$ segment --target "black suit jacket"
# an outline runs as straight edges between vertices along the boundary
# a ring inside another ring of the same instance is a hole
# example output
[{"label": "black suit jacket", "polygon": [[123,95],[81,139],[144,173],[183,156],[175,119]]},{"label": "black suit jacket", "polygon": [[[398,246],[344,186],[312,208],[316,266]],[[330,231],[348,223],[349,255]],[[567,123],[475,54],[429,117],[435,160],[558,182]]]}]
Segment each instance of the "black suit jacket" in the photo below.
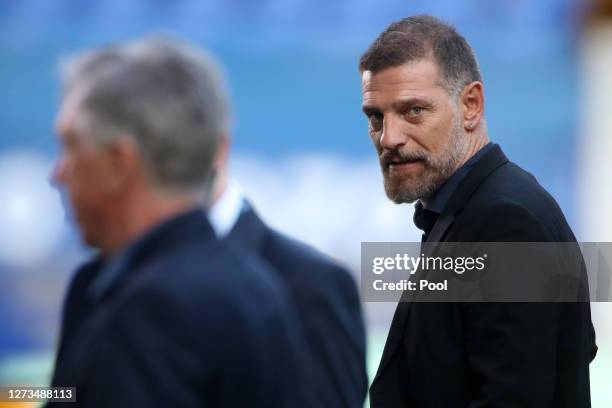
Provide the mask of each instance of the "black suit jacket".
[{"label": "black suit jacket", "polygon": [[304,345],[300,358],[307,373],[308,395],[306,401],[308,407],[325,408],[362,408],[367,391],[367,378],[365,362],[365,335],[360,300],[354,281],[348,271],[310,247],[276,232],[263,223],[251,206],[247,205],[227,239],[238,245],[246,247],[260,255],[273,269],[285,284],[295,307]]},{"label": "black suit jacket", "polygon": [[[494,407],[580,408],[590,406],[589,365],[596,351],[589,303],[441,303],[400,302],[397,307],[377,374],[369,392],[372,408],[427,407],[459,408]],[[496,145],[478,161],[457,188],[427,238],[427,242],[575,242],[575,238],[556,202],[537,182],[533,176],[509,161]]]},{"label": "black suit jacket", "polygon": [[[100,260],[93,261],[79,270],[71,283],[66,299],[60,341],[52,384],[56,386],[76,386],[77,403],[65,405],[75,407],[296,407],[302,398],[298,391],[300,365],[297,361],[297,334],[293,327],[295,318],[283,287],[258,260],[216,239],[203,211],[195,210],[162,224],[137,244],[116,277],[102,293],[91,292],[102,272]],[[50,407],[64,404],[50,403]]]}]

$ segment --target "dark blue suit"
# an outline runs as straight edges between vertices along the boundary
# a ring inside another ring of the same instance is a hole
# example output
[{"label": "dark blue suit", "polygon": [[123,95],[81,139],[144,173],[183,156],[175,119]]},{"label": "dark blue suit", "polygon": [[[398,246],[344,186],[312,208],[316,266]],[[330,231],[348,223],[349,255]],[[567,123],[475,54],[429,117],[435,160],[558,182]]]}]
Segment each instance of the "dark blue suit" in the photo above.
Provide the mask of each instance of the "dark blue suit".
[{"label": "dark blue suit", "polygon": [[304,346],[301,356],[304,370],[307,374],[307,406],[321,408],[362,407],[367,391],[367,378],[365,362],[365,332],[362,317],[360,299],[353,279],[347,270],[306,245],[285,236],[266,226],[250,206],[246,206],[227,239],[260,255],[271,266],[286,285],[300,324]]},{"label": "dark blue suit", "polygon": [[77,386],[77,402],[70,407],[295,407],[302,398],[297,391],[300,364],[296,360],[296,333],[293,329],[294,317],[284,290],[271,273],[252,257],[216,239],[203,211],[195,210],[179,216],[157,227],[134,245],[113,265],[102,265],[102,260],[95,260],[79,270],[71,284],[66,301],[61,336],[53,382],[55,386]]}]

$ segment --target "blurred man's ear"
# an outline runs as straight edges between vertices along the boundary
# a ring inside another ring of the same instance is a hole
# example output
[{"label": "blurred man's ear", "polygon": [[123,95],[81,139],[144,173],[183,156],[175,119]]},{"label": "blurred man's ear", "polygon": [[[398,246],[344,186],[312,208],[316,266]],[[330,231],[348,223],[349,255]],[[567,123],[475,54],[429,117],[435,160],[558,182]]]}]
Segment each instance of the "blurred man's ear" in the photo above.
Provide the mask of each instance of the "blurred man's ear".
[{"label": "blurred man's ear", "polygon": [[218,172],[227,167],[229,159],[230,144],[231,140],[228,132],[223,131],[220,138],[219,143],[215,157],[214,162],[214,167],[216,170]]},{"label": "blurred man's ear", "polygon": [[131,138],[127,137],[121,137],[105,146],[105,158],[103,166],[105,185],[101,186],[108,195],[122,195],[129,186],[138,178],[146,178],[143,162],[138,148]]},{"label": "blurred man's ear", "polygon": [[207,205],[212,205],[219,199],[227,187],[228,179],[228,171],[230,148],[230,137],[228,131],[223,131],[220,137],[219,143],[213,162],[213,169],[214,175],[212,193],[208,202]]}]

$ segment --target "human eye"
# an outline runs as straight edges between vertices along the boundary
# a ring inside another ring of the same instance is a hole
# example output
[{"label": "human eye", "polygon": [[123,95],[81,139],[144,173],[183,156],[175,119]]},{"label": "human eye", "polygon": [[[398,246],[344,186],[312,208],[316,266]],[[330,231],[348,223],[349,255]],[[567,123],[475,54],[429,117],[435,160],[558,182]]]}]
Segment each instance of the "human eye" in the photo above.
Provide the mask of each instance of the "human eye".
[{"label": "human eye", "polygon": [[408,111],[408,115],[414,117],[420,116],[425,110],[426,109],[420,106],[412,106]]},{"label": "human eye", "polygon": [[372,112],[367,114],[369,125],[371,130],[376,132],[381,130],[383,125],[383,120],[384,118],[382,113],[376,112]]}]

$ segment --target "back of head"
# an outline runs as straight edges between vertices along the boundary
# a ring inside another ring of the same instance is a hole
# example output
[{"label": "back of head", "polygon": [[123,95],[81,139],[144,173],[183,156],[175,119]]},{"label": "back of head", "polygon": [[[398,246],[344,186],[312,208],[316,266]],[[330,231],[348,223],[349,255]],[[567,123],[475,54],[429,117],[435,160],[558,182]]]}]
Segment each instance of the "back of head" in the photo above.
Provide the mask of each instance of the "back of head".
[{"label": "back of head", "polygon": [[69,60],[63,67],[64,91],[69,94],[78,88],[81,94],[79,110],[85,117],[91,133],[99,144],[103,144],[127,135],[133,139],[143,160],[146,172],[153,186],[164,192],[199,192],[208,184],[212,176],[213,159],[222,134],[228,123],[228,109],[227,94],[222,74],[216,62],[208,55],[192,46],[178,40],[161,37],[149,37],[136,41],[105,47],[79,55]]},{"label": "back of head", "polygon": [[405,18],[388,26],[369,47],[360,59],[359,66],[360,72],[369,71],[375,73],[404,64],[424,59],[431,59],[439,66],[442,83],[448,94],[455,98],[459,96],[465,85],[474,81],[482,81],[481,74],[473,50],[464,38],[450,25],[434,17],[426,15],[418,15]]}]

